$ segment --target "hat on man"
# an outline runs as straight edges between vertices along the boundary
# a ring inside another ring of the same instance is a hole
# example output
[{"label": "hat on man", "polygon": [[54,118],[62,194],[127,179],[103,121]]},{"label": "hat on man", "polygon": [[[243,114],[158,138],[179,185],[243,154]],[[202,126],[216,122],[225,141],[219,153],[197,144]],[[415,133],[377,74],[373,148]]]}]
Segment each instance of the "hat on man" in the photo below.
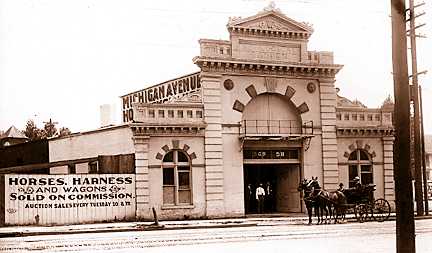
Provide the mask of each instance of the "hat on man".
[{"label": "hat on man", "polygon": [[360,180],[359,176],[357,176],[352,180],[355,181],[360,181]]}]

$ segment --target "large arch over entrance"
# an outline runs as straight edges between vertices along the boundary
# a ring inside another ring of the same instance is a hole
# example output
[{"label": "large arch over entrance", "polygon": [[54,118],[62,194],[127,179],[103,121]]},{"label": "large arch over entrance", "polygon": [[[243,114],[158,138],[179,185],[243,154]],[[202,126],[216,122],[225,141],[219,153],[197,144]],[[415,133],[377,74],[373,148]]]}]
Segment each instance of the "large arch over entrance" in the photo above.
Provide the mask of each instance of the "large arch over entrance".
[{"label": "large arch over entrance", "polygon": [[286,97],[276,93],[263,93],[251,99],[244,109],[242,116],[242,125],[244,126],[245,134],[300,134],[302,129],[302,120],[298,108],[293,104],[291,100]]},{"label": "large arch over entrance", "polygon": [[297,190],[301,174],[302,140],[291,141],[287,141],[283,138],[275,138],[273,137],[302,133],[302,125],[301,112],[287,96],[276,93],[263,93],[252,97],[242,112],[242,124],[245,136],[256,136],[255,140],[245,140],[243,152],[245,196],[245,214],[259,213],[256,191],[260,184],[264,187],[266,195],[264,206],[264,213],[278,213],[301,212],[301,206],[300,195]]}]

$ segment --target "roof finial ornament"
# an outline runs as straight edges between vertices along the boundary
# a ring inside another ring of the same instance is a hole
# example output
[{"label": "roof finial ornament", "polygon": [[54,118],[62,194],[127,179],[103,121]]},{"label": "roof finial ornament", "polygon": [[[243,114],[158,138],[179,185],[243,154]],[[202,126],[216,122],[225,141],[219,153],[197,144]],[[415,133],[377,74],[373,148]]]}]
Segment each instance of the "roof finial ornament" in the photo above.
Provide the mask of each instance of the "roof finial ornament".
[{"label": "roof finial ornament", "polygon": [[267,5],[264,9],[264,11],[275,11],[280,12],[282,11],[278,8],[276,8],[276,5],[274,1],[269,1],[268,7]]},{"label": "roof finial ornament", "polygon": [[228,22],[229,24],[242,19],[241,18],[240,16],[236,16],[234,17],[229,17],[229,21]]},{"label": "roof finial ornament", "polygon": [[394,106],[394,102],[390,94],[389,94],[387,98],[384,101],[381,107],[382,108],[390,108]]}]

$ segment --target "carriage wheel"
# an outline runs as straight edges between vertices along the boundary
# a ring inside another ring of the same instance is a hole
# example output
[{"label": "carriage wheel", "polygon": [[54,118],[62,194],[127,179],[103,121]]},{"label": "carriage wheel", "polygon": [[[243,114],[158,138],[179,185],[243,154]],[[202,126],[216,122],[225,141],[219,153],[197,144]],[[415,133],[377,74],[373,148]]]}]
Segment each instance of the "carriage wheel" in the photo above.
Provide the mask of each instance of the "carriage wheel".
[{"label": "carriage wheel", "polygon": [[363,222],[367,219],[368,215],[368,207],[364,204],[360,204],[355,206],[355,214],[358,222]]},{"label": "carriage wheel", "polygon": [[372,215],[375,221],[382,222],[388,220],[389,217],[391,212],[391,208],[389,202],[386,200],[381,198],[376,200],[375,200],[372,211]]}]

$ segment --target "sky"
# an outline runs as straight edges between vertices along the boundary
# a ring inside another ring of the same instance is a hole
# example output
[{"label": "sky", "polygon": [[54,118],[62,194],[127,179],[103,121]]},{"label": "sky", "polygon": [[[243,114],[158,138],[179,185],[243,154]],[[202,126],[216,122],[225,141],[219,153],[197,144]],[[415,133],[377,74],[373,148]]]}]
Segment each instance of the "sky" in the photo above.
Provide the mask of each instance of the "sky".
[{"label": "sky", "polygon": [[[202,0],[192,1],[160,0],[156,1],[124,0],[0,0],[0,130],[4,131],[12,125],[24,130],[27,120],[33,119],[40,128],[49,118],[58,123],[57,127],[67,127],[73,132],[92,130],[100,127],[100,104],[112,104],[116,121],[120,123],[121,107],[119,96],[199,70],[192,62],[192,58],[199,55],[199,38],[230,40],[226,27],[229,17],[236,16],[246,17],[254,15],[268,5],[269,1],[261,0]],[[390,0],[279,0],[274,3],[283,13],[294,20],[313,24],[314,31],[308,45],[309,51],[333,51],[335,63],[345,65],[336,77],[336,85],[340,90],[339,94],[350,99],[358,99],[368,107],[379,107],[387,96],[393,96],[393,82],[392,73]],[[417,31],[429,37],[417,40],[418,71],[428,70],[428,74],[419,76],[419,83],[423,86],[424,132],[432,135],[432,115],[427,113],[432,104],[432,3],[416,9],[418,13],[425,11],[426,15],[418,18],[417,23],[428,23],[423,27]]]}]

